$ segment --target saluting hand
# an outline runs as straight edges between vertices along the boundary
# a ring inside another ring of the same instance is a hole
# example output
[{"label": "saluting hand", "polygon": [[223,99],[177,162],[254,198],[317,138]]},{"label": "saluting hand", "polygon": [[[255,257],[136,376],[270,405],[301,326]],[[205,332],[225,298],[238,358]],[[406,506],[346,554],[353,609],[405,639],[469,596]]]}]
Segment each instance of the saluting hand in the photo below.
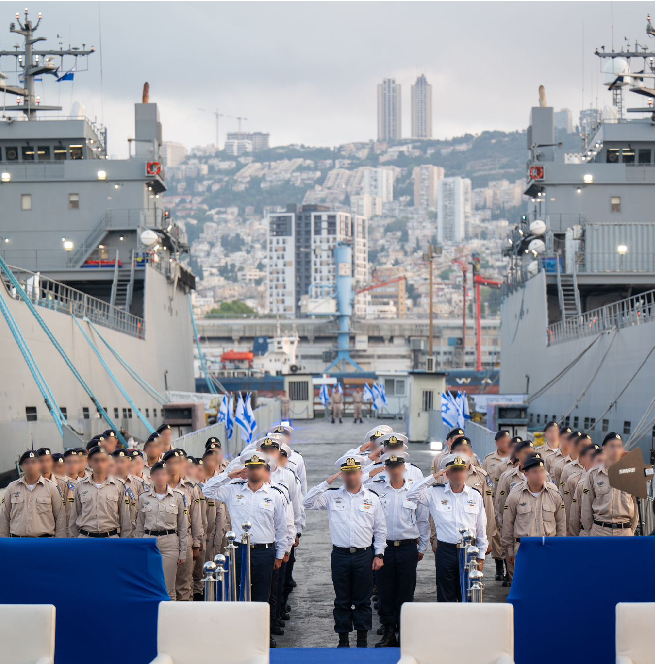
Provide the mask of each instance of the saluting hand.
[{"label": "saluting hand", "polygon": [[432,473],[435,480],[439,480],[438,479],[446,474],[446,470],[444,469]]},{"label": "saluting hand", "polygon": [[372,470],[369,474],[369,478],[377,475],[381,473],[386,469],[383,465]]},{"label": "saluting hand", "polygon": [[376,557],[374,557],[372,565],[372,569],[373,571],[377,571],[383,567],[384,563],[383,559]]},{"label": "saluting hand", "polygon": [[248,475],[247,469],[244,466],[244,468],[230,472],[228,475],[231,479],[247,479]]},{"label": "saluting hand", "polygon": [[339,477],[342,475],[341,471],[340,471],[336,473],[327,478],[326,482],[330,485]]}]

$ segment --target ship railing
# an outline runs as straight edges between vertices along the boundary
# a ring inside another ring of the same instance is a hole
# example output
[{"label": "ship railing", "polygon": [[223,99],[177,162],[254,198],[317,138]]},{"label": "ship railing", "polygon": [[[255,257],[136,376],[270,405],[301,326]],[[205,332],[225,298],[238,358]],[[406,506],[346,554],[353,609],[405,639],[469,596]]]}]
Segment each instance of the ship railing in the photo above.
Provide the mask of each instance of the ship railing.
[{"label": "ship railing", "polygon": [[587,336],[595,335],[606,331],[631,327],[655,321],[655,289],[641,294],[603,306],[580,315],[554,323],[548,327],[548,344],[551,345]]},{"label": "ship railing", "polygon": [[[145,320],[98,298],[93,297],[67,285],[44,276],[18,267],[10,266],[11,270],[34,305],[82,318],[86,318],[95,323],[140,339],[145,338]],[[14,287],[5,280],[5,285],[10,296],[15,300],[21,299]]]},{"label": "ship railing", "polygon": [[640,252],[630,251],[621,255],[616,251],[601,252],[593,251],[577,252],[576,261],[578,273],[650,273],[655,272],[655,252]]}]

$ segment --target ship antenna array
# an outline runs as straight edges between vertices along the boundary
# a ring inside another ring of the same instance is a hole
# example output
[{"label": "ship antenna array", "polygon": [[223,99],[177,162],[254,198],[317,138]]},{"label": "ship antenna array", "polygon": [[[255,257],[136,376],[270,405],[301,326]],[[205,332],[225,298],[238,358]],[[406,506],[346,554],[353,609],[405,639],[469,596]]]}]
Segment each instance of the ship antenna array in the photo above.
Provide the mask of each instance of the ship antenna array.
[{"label": "ship antenna array", "polygon": [[10,32],[23,36],[24,40],[23,50],[16,48],[10,51],[0,50],[0,57],[9,56],[16,58],[24,87],[8,84],[4,75],[0,73],[0,92],[12,94],[18,97],[17,103],[12,106],[3,106],[5,111],[22,111],[28,120],[36,119],[36,113],[43,111],[61,111],[62,107],[41,105],[39,97],[35,95],[34,87],[35,77],[47,74],[60,78],[59,66],[52,61],[57,56],[63,64],[63,57],[67,55],[77,58],[81,56],[87,56],[95,52],[95,47],[86,50],[84,43],[82,48],[72,47],[64,50],[60,44],[59,49],[34,49],[34,43],[45,41],[45,37],[34,37],[41,23],[42,13],[38,13],[37,21],[33,22],[29,17],[29,12],[26,7],[22,21],[19,11],[15,16],[15,22],[10,23]]}]

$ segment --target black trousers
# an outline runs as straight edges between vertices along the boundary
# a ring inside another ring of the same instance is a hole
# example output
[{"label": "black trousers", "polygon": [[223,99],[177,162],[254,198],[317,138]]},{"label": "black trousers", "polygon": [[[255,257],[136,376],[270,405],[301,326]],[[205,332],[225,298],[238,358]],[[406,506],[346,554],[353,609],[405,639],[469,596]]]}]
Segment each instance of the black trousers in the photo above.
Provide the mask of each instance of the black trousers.
[{"label": "black trousers", "polygon": [[438,541],[437,548],[435,555],[437,594],[437,602],[461,602],[461,588],[459,576],[459,559],[457,545]]},{"label": "black trousers", "polygon": [[373,584],[373,577],[372,564],[374,555],[372,547],[353,553],[333,549],[331,555],[331,571],[335,597],[333,614],[335,623],[335,632],[339,633],[350,632],[354,629],[358,631],[368,631],[372,629],[372,620],[371,599]]},{"label": "black trousers", "polygon": [[284,600],[286,605],[289,594],[293,591],[292,581],[293,579],[293,571],[295,563],[295,550],[296,550],[293,546],[291,549],[289,560],[287,564],[286,569],[284,588]]},{"label": "black trousers", "polygon": [[384,565],[376,574],[378,594],[380,623],[386,626],[395,626],[400,624],[400,612],[403,602],[413,602],[417,578],[418,550],[417,543],[396,547],[390,542],[385,550]]},{"label": "black trousers", "polygon": [[[264,602],[268,602],[271,592],[272,579],[275,557],[275,545],[264,548],[250,549],[251,573],[251,595],[252,601]],[[241,571],[241,556],[244,546],[240,544],[237,550],[237,564],[236,569],[237,583],[237,587],[240,588]]]},{"label": "black trousers", "polygon": [[285,606],[284,595],[283,596],[285,577],[286,579],[286,570],[288,563],[282,563],[281,567],[277,570],[273,570],[272,578],[271,591],[269,600],[270,608],[270,617],[271,625],[275,624],[277,619],[282,615]]}]

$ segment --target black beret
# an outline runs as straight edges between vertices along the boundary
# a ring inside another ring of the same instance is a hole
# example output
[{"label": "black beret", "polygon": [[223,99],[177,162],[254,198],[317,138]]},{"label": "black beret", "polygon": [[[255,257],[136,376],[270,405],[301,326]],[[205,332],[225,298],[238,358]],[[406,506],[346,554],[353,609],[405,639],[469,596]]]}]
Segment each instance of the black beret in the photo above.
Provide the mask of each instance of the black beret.
[{"label": "black beret", "polygon": [[523,438],[519,436],[515,436],[511,439],[510,443],[512,444],[519,443],[523,441]]},{"label": "black beret", "polygon": [[155,432],[148,437],[144,444],[144,449],[148,444],[153,442],[155,441],[159,438],[159,434]]},{"label": "black beret", "polygon": [[36,455],[37,457],[48,456],[52,456],[51,451],[50,449],[46,447],[41,447],[43,448],[38,448],[36,451]]},{"label": "black beret", "polygon": [[544,467],[545,469],[545,464],[543,460],[539,455],[535,454],[527,458],[524,464],[524,471],[526,471],[536,467]]},{"label": "black beret", "polygon": [[583,447],[580,451],[580,456],[592,451],[595,452],[601,452],[602,450],[600,446],[594,443],[591,444]]},{"label": "black beret", "polygon": [[559,429],[559,425],[557,421],[553,420],[551,420],[545,425],[544,430],[545,431],[552,427],[555,427]]},{"label": "black beret", "polygon": [[101,434],[106,438],[113,437],[117,437],[117,433],[112,429],[109,429],[105,431]]},{"label": "black beret", "polygon": [[457,438],[454,441],[451,446],[451,451],[453,451],[457,448],[464,446],[471,447],[471,439],[465,436],[461,436]]},{"label": "black beret", "polygon": [[197,457],[188,457],[190,458],[188,459],[192,461],[194,465],[198,466],[200,465],[204,465],[204,463],[202,459]]},{"label": "black beret", "polygon": [[151,467],[150,472],[152,476],[152,473],[161,470],[166,470],[166,466],[165,462],[157,462]]},{"label": "black beret", "polygon": [[65,458],[69,458],[67,457],[74,456],[76,457],[82,454],[81,453],[77,448],[72,448],[64,451],[63,456]]},{"label": "black beret", "polygon": [[496,441],[506,436],[510,436],[510,432],[507,430],[499,430],[495,435],[495,439]]},{"label": "black beret", "polygon": [[138,458],[144,459],[142,454],[138,449],[131,448],[127,450],[127,454],[133,459]]},{"label": "black beret", "polygon": [[567,426],[562,426],[564,427],[560,427],[560,435],[566,435],[570,433],[571,433],[571,428]]},{"label": "black beret", "polygon": [[534,448],[534,445],[532,441],[528,440],[521,440],[517,445],[514,451],[516,453],[526,448],[531,447],[529,448]]},{"label": "black beret", "polygon": [[170,430],[171,428],[169,424],[162,424],[161,426],[157,428],[156,432],[160,434],[163,432],[167,430]]},{"label": "black beret", "polygon": [[583,435],[584,434],[580,431],[572,431],[572,432],[568,434],[568,438],[571,439],[579,438],[579,437]]},{"label": "black beret", "polygon": [[97,446],[104,441],[104,436],[100,435],[96,436],[89,441],[86,446],[86,449],[89,450],[92,448]]},{"label": "black beret", "polygon": [[96,445],[96,446],[92,447],[88,452],[88,458],[90,459],[95,455],[99,453],[106,453],[106,451],[102,447]]},{"label": "black beret", "polygon": [[167,461],[172,458],[183,458],[187,455],[183,451],[178,449],[171,449],[166,452],[163,456],[162,461]]},{"label": "black beret", "polygon": [[581,434],[581,435],[577,437],[576,441],[575,441],[578,445],[584,441],[587,441],[592,442],[592,439],[590,435],[586,434]]},{"label": "black beret", "polygon": [[462,428],[457,428],[452,430],[448,433],[446,438],[449,439],[458,436],[464,436],[464,432]]},{"label": "black beret", "polygon": [[111,453],[111,456],[115,458],[127,458],[131,460],[131,456],[125,449],[121,448],[120,448]]},{"label": "black beret", "polygon": [[602,445],[603,446],[612,440],[618,440],[622,442],[623,442],[623,439],[621,435],[616,432],[611,432],[607,434],[603,440]]},{"label": "black beret", "polygon": [[213,449],[221,449],[222,445],[219,439],[215,437],[209,437],[205,444],[205,448],[206,450]]},{"label": "black beret", "polygon": [[56,454],[52,454],[53,461],[56,463],[64,463],[64,455],[60,453],[54,453]]},{"label": "black beret", "polygon": [[36,459],[37,455],[35,451],[33,450],[28,450],[23,453],[20,458],[19,463],[20,464],[21,464],[26,460],[31,458]]},{"label": "black beret", "polygon": [[88,456],[88,450],[87,452],[86,448],[75,448],[78,454],[79,455],[84,456]]}]

